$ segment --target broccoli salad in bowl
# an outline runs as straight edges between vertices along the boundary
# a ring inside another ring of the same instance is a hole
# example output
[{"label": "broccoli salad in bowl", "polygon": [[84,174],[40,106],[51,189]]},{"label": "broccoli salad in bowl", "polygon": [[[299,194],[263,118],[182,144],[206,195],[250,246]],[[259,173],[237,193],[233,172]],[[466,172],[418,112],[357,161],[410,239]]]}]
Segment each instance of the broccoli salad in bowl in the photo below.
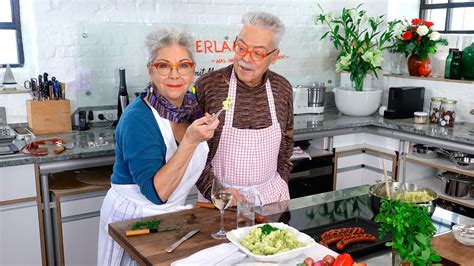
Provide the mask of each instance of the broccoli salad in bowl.
[{"label": "broccoli salad in bowl", "polygon": [[269,224],[258,225],[236,229],[227,233],[227,238],[249,256],[252,257],[258,261],[273,262],[281,262],[296,257],[315,245],[314,239],[294,228],[283,223],[267,223]]},{"label": "broccoli salad in bowl", "polygon": [[304,244],[298,241],[288,230],[275,228],[270,225],[266,224],[265,225],[252,229],[248,235],[243,238],[240,242],[243,246],[250,250],[252,253],[260,255],[272,255],[277,253],[294,249],[300,247],[304,246]]}]

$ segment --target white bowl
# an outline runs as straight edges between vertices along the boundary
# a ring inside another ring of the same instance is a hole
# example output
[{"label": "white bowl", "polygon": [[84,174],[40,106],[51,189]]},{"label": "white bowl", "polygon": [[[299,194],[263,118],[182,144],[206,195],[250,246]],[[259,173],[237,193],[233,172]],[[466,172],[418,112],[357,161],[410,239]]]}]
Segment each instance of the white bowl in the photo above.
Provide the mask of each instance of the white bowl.
[{"label": "white bowl", "polygon": [[472,246],[473,244],[474,246],[474,224],[468,225],[460,224],[452,226],[452,230],[453,234],[457,241],[458,241],[463,244]]},{"label": "white bowl", "polygon": [[283,262],[296,257],[303,253],[304,251],[313,247],[316,243],[314,239],[306,234],[300,232],[296,229],[283,223],[267,223],[276,228],[287,230],[299,241],[305,245],[302,247],[297,248],[288,251],[277,253],[273,255],[258,255],[253,253],[241,244],[240,240],[247,235],[254,228],[259,227],[265,224],[260,224],[249,227],[245,227],[233,230],[227,233],[227,237],[230,241],[241,249],[245,253],[250,257],[254,258],[256,261],[265,262]]}]

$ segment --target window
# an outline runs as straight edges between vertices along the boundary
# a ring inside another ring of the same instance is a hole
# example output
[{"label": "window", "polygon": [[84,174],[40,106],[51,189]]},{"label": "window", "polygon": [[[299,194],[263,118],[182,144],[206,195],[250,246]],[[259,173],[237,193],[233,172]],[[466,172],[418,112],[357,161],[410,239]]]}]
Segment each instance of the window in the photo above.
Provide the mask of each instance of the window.
[{"label": "window", "polygon": [[421,0],[420,11],[420,18],[434,22],[434,28],[441,33],[467,33],[474,34],[474,0]]},{"label": "window", "polygon": [[24,58],[21,29],[20,21],[20,17],[19,0],[0,0],[0,46],[1,44],[0,53],[0,65],[10,64],[11,67],[22,67],[24,63]]}]

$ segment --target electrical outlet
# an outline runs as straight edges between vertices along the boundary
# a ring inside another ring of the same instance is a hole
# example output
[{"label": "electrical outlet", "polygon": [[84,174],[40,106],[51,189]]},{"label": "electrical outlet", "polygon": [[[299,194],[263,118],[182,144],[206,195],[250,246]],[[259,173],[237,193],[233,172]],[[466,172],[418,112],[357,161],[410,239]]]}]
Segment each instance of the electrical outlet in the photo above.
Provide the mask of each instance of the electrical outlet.
[{"label": "electrical outlet", "polygon": [[105,120],[101,120],[99,117],[100,113],[101,114],[108,120],[113,121],[117,120],[117,110],[97,110],[95,111],[94,112],[94,121],[96,122],[103,121],[107,121]]}]

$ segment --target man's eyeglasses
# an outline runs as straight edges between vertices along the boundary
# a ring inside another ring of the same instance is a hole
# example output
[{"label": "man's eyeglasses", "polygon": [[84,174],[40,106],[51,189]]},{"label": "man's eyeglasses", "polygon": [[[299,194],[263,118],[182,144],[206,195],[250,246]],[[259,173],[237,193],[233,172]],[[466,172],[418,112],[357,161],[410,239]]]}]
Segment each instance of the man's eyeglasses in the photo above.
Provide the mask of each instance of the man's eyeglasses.
[{"label": "man's eyeglasses", "polygon": [[277,48],[267,53],[264,48],[256,48],[254,49],[250,48],[241,42],[240,42],[236,40],[235,43],[235,54],[240,57],[244,57],[248,54],[250,54],[251,59],[256,62],[264,60],[265,58],[274,52],[278,50]]},{"label": "man's eyeglasses", "polygon": [[192,70],[195,64],[196,63],[190,62],[181,62],[177,64],[170,64],[172,63],[161,61],[163,62],[149,63],[149,66],[154,66],[156,69],[158,74],[164,76],[168,76],[173,68],[176,68],[179,75],[184,76],[188,75]]}]

